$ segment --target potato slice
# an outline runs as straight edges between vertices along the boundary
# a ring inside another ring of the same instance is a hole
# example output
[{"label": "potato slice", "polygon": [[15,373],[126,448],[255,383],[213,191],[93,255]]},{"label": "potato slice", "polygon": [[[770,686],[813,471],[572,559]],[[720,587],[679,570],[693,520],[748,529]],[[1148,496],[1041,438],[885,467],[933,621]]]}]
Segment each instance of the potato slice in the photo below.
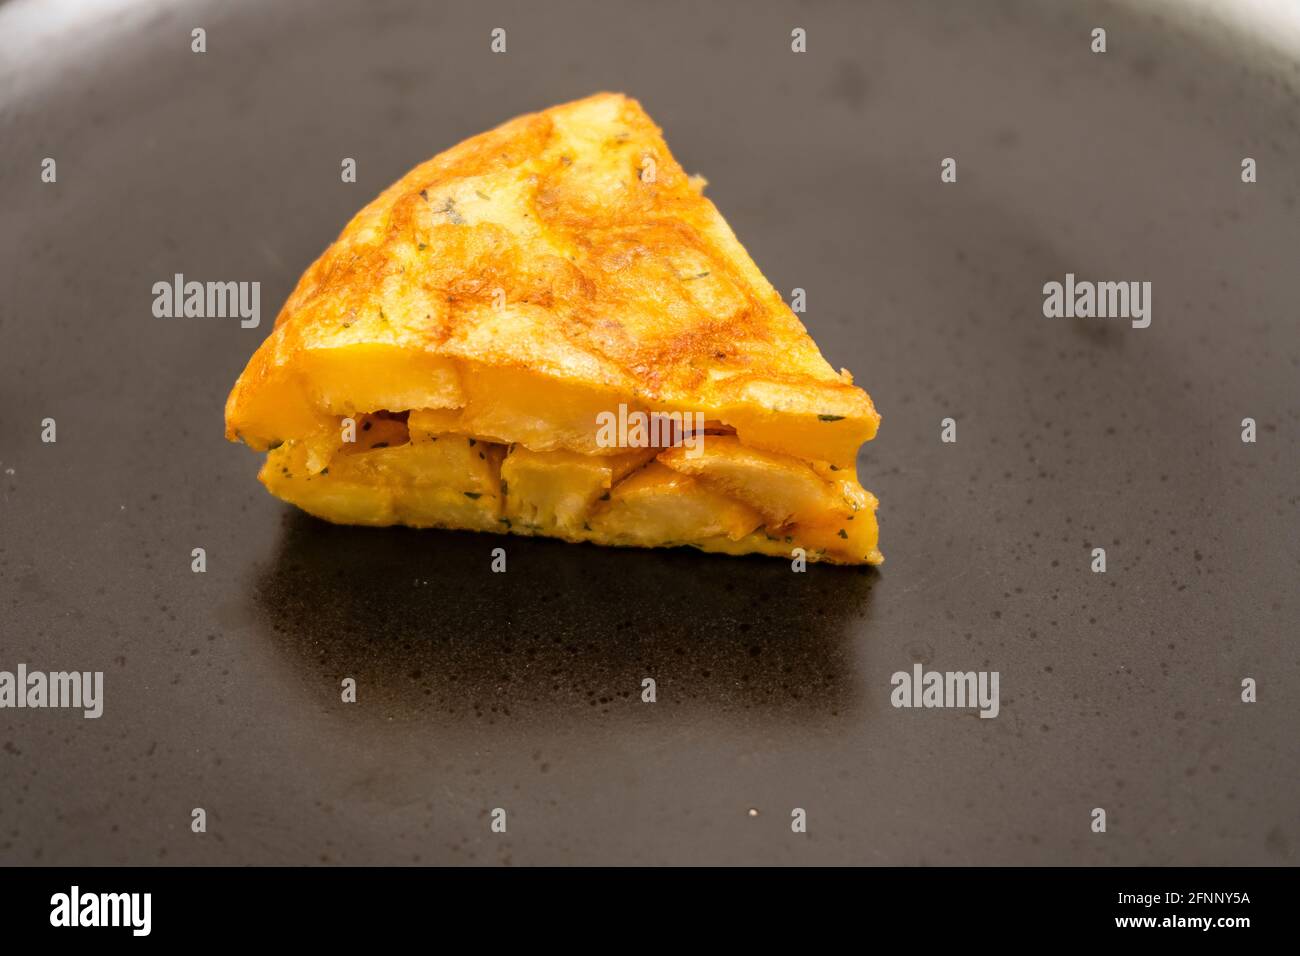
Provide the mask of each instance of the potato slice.
[{"label": "potato slice", "polygon": [[271,452],[259,477],[271,492],[315,515],[334,522],[374,525],[406,524],[418,527],[461,527],[479,530],[506,530],[501,518],[500,466],[505,447],[457,435],[439,436],[413,435],[410,443],[336,455],[325,469],[313,475],[306,465],[311,450],[301,443],[289,443]]},{"label": "potato slice", "polygon": [[657,545],[694,543],[701,540],[722,537],[735,541],[749,534],[762,524],[762,518],[755,510],[653,460],[615,486],[608,501],[600,502],[588,522],[597,539],[618,544]]},{"label": "potato slice", "polygon": [[839,472],[785,455],[750,448],[732,436],[707,437],[697,455],[680,446],[660,454],[658,462],[682,474],[693,476],[710,488],[740,501],[762,514],[768,533],[776,537],[793,537],[792,545],[815,551],[825,551],[843,559],[862,560],[868,555],[876,555],[878,529],[874,517],[875,499],[850,477],[833,477]]},{"label": "potato slice", "polygon": [[818,475],[808,463],[788,456],[747,447],[733,436],[706,437],[696,455],[683,446],[671,449],[659,455],[659,462],[680,473],[700,478],[711,488],[738,499],[759,512],[770,527],[780,527],[796,521],[819,519],[829,514],[850,513],[854,510],[844,499],[838,488]]},{"label": "potato slice", "polygon": [[655,454],[654,449],[634,450],[617,456],[589,456],[565,451],[535,452],[516,444],[504,460],[501,471],[502,489],[506,496],[505,515],[513,527],[516,523],[526,530],[556,530],[567,535],[580,534],[585,519],[597,501],[630,472],[649,461]]}]

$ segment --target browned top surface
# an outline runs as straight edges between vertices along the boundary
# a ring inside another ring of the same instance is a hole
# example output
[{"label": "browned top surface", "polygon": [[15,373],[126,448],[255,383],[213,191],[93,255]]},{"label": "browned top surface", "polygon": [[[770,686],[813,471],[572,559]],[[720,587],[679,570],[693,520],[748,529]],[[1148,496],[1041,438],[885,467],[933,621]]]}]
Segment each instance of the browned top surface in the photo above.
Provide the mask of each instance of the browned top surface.
[{"label": "browned top surface", "polygon": [[228,418],[237,417],[243,398],[277,369],[291,368],[302,351],[383,342],[498,366],[526,366],[563,379],[615,389],[648,402],[690,402],[701,408],[739,404],[797,412],[826,411],[853,419],[875,420],[869,397],[830,367],[796,316],[762,275],[716,209],[670,154],[659,130],[636,101],[615,93],[599,95],[519,118],[461,143],[412,170],[353,217],[336,242],[305,272],[231,396]]}]

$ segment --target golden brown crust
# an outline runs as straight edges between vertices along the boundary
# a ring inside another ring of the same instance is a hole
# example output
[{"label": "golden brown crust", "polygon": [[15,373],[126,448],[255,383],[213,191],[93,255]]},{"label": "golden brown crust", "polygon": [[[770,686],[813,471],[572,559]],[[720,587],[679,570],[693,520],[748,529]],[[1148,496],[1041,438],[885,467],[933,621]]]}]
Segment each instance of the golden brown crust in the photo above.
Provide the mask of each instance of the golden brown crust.
[{"label": "golden brown crust", "polygon": [[602,94],[513,120],[464,142],[415,168],[358,213],[303,276],[230,395],[226,408],[228,436],[257,431],[249,410],[258,393],[298,364],[307,351],[380,342],[465,362],[505,368],[526,367],[564,382],[609,388],[648,404],[710,409],[747,408],[767,416],[832,411],[823,420],[849,419],[869,439],[878,419],[867,395],[831,368],[796,317],[748,256],[716,209],[670,155],[658,129],[635,101],[616,94]]}]

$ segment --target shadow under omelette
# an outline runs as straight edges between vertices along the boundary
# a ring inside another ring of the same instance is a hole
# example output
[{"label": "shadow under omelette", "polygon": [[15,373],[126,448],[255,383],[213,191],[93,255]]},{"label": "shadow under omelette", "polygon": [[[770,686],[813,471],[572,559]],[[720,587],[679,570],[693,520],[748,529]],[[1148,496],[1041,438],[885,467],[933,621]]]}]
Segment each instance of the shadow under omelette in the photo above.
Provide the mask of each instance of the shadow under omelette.
[{"label": "shadow under omelette", "polygon": [[[689,549],[653,550],[599,548],[536,538],[397,528],[379,529],[330,525],[295,511],[286,514],[277,556],[259,574],[255,590],[257,615],[269,623],[289,664],[337,702],[341,680],[352,676],[376,719],[511,722],[597,713],[630,716],[641,707],[646,678],[653,679],[656,701],[700,715],[755,711],[746,718],[817,721],[840,715],[853,706],[857,696],[853,643],[864,631],[871,592],[880,575],[873,569],[811,565],[805,573],[792,573],[790,562],[766,557],[737,558],[702,554]],[[492,551],[506,549],[506,572],[491,571]]]}]

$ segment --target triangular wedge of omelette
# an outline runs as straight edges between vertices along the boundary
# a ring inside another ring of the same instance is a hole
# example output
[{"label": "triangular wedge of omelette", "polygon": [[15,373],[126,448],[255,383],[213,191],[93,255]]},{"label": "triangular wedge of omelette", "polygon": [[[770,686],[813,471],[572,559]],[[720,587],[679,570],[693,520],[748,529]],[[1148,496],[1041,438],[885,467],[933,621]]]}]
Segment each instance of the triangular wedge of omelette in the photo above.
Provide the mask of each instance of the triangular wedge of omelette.
[{"label": "triangular wedge of omelette", "polygon": [[226,436],[268,453],[259,478],[273,494],[318,517],[337,523],[447,528],[534,535],[613,546],[691,546],[710,552],[767,554],[846,564],[879,563],[875,498],[858,484],[856,453],[876,432],[880,416],[847,371],[835,372],[792,311],[761,273],[703,191],[704,181],[687,175],[671,155],[659,130],[637,102],[621,95],[601,94],[510,121],[420,164],[358,213],[301,279],[228,397]]}]

